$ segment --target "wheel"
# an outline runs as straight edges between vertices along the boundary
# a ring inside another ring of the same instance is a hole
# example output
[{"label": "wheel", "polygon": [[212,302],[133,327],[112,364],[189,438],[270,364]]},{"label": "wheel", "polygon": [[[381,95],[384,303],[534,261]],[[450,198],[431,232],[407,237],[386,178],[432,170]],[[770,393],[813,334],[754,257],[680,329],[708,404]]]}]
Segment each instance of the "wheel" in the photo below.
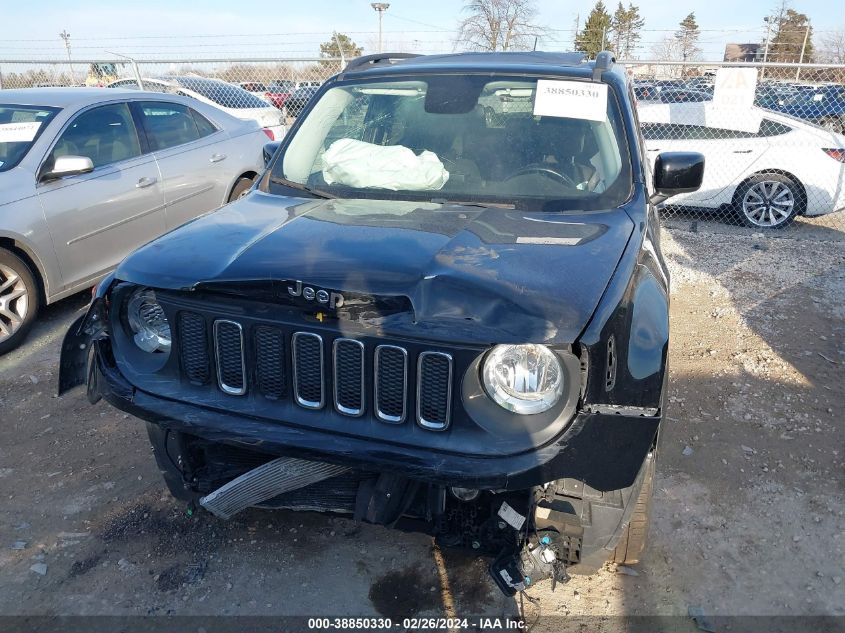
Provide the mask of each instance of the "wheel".
[{"label": "wheel", "polygon": [[238,179],[233,188],[228,200],[229,203],[244,196],[245,196],[254,184],[254,180],[247,177],[243,177]]},{"label": "wheel", "polygon": [[40,296],[38,287],[32,272],[26,263],[10,251],[0,248],[0,356],[18,347],[26,337],[35,320],[39,307]]},{"label": "wheel", "polygon": [[646,545],[650,516],[650,511],[653,492],[653,484],[655,469],[655,459],[653,453],[647,459],[646,470],[640,492],[628,526],[625,528],[610,560],[618,564],[632,565],[638,563]]},{"label": "wheel", "polygon": [[845,118],[834,116],[820,120],[819,125],[826,130],[835,133],[842,133],[845,129]]},{"label": "wheel", "polygon": [[794,219],[797,214],[804,210],[806,203],[806,198],[802,187],[792,179],[779,173],[761,173],[750,178],[739,187],[734,197],[734,206],[742,222],[748,227],[780,229],[788,226]]}]

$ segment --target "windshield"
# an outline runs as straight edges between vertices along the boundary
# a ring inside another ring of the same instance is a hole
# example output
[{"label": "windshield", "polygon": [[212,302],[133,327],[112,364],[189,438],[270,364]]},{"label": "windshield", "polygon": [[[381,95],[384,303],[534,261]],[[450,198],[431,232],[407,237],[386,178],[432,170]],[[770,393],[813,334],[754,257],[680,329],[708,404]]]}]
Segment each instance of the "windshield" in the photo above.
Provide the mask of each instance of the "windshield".
[{"label": "windshield", "polygon": [[0,104],[0,172],[10,170],[20,162],[29,150],[38,136],[60,109],[57,108]]},{"label": "windshield", "polygon": [[281,159],[274,164],[271,183],[304,187],[340,197],[494,203],[552,210],[612,208],[626,201],[632,188],[630,160],[617,102],[609,85],[569,80],[539,80],[542,101],[537,99],[538,79],[487,75],[443,75],[339,84],[323,94],[292,137]]},{"label": "windshield", "polygon": [[249,93],[241,87],[214,80],[194,77],[178,77],[174,78],[181,86],[202,96],[225,108],[268,108],[268,103]]}]

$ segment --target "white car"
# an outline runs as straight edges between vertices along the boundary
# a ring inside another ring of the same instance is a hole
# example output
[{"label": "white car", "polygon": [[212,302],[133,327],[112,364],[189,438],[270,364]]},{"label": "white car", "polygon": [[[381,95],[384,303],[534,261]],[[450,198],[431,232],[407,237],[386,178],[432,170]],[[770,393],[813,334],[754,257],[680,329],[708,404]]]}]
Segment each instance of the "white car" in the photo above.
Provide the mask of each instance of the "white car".
[{"label": "white car", "polygon": [[[169,76],[156,78],[142,78],[143,90],[176,94],[194,98],[200,101],[219,108],[231,115],[242,120],[254,120],[263,128],[270,139],[276,141],[281,140],[285,133],[285,121],[279,110],[270,104],[238,86],[218,80],[195,76]],[[138,89],[136,78],[118,80],[108,85],[109,88]]]},{"label": "white car", "polygon": [[795,118],[754,107],[735,113],[719,112],[713,104],[698,103],[654,104],[640,103],[638,113],[648,155],[654,160],[661,151],[693,151],[703,153],[706,159],[703,185],[698,191],[673,197],[672,205],[721,209],[734,208],[745,225],[763,228],[783,228],[798,215],[814,216],[845,209],[845,136],[828,131]]}]

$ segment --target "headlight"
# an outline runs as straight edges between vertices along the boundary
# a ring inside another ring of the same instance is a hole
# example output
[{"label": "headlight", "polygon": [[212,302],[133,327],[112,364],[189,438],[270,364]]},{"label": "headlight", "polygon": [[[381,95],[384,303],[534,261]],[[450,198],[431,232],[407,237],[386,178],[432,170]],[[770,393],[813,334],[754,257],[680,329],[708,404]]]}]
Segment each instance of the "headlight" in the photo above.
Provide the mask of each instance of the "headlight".
[{"label": "headlight", "polygon": [[147,288],[137,290],[131,295],[127,303],[127,320],[132,331],[135,344],[142,350],[146,352],[169,352],[171,347],[171,330],[163,308],[157,303],[155,294],[153,290]]},{"label": "headlight", "polygon": [[557,403],[563,393],[564,379],[563,369],[556,355],[547,346],[532,344],[526,345],[497,345],[487,356],[482,369],[483,383],[488,395],[501,407],[519,414],[532,414],[541,413],[550,409]]}]

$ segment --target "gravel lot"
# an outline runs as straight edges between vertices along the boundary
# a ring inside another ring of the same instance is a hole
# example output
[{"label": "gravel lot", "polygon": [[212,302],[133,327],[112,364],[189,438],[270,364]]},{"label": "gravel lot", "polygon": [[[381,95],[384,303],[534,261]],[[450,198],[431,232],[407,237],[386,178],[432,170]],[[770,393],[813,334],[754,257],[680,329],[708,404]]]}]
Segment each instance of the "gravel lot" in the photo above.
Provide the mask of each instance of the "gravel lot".
[{"label": "gravel lot", "polygon": [[[673,271],[670,397],[658,465],[650,549],[638,570],[606,568],[594,577],[577,577],[552,593],[547,583],[530,592],[540,603],[525,605],[529,622],[537,615],[686,615],[691,605],[712,616],[746,614],[845,615],[845,523],[842,412],[845,402],[845,245],[842,234],[821,224],[771,237],[723,225],[677,220],[664,233],[664,249]],[[503,598],[487,579],[484,563],[452,553],[434,551],[430,539],[320,515],[251,511],[226,524],[204,513],[190,518],[164,491],[141,423],[101,403],[91,408],[81,390],[55,397],[60,339],[88,298],[83,293],[46,309],[26,346],[0,359],[0,614],[135,614],[382,615],[395,617],[449,613],[474,614],[507,615],[516,613],[515,601]],[[560,630],[560,620],[540,618],[535,630]],[[696,631],[693,621],[680,618],[672,630]]]}]

